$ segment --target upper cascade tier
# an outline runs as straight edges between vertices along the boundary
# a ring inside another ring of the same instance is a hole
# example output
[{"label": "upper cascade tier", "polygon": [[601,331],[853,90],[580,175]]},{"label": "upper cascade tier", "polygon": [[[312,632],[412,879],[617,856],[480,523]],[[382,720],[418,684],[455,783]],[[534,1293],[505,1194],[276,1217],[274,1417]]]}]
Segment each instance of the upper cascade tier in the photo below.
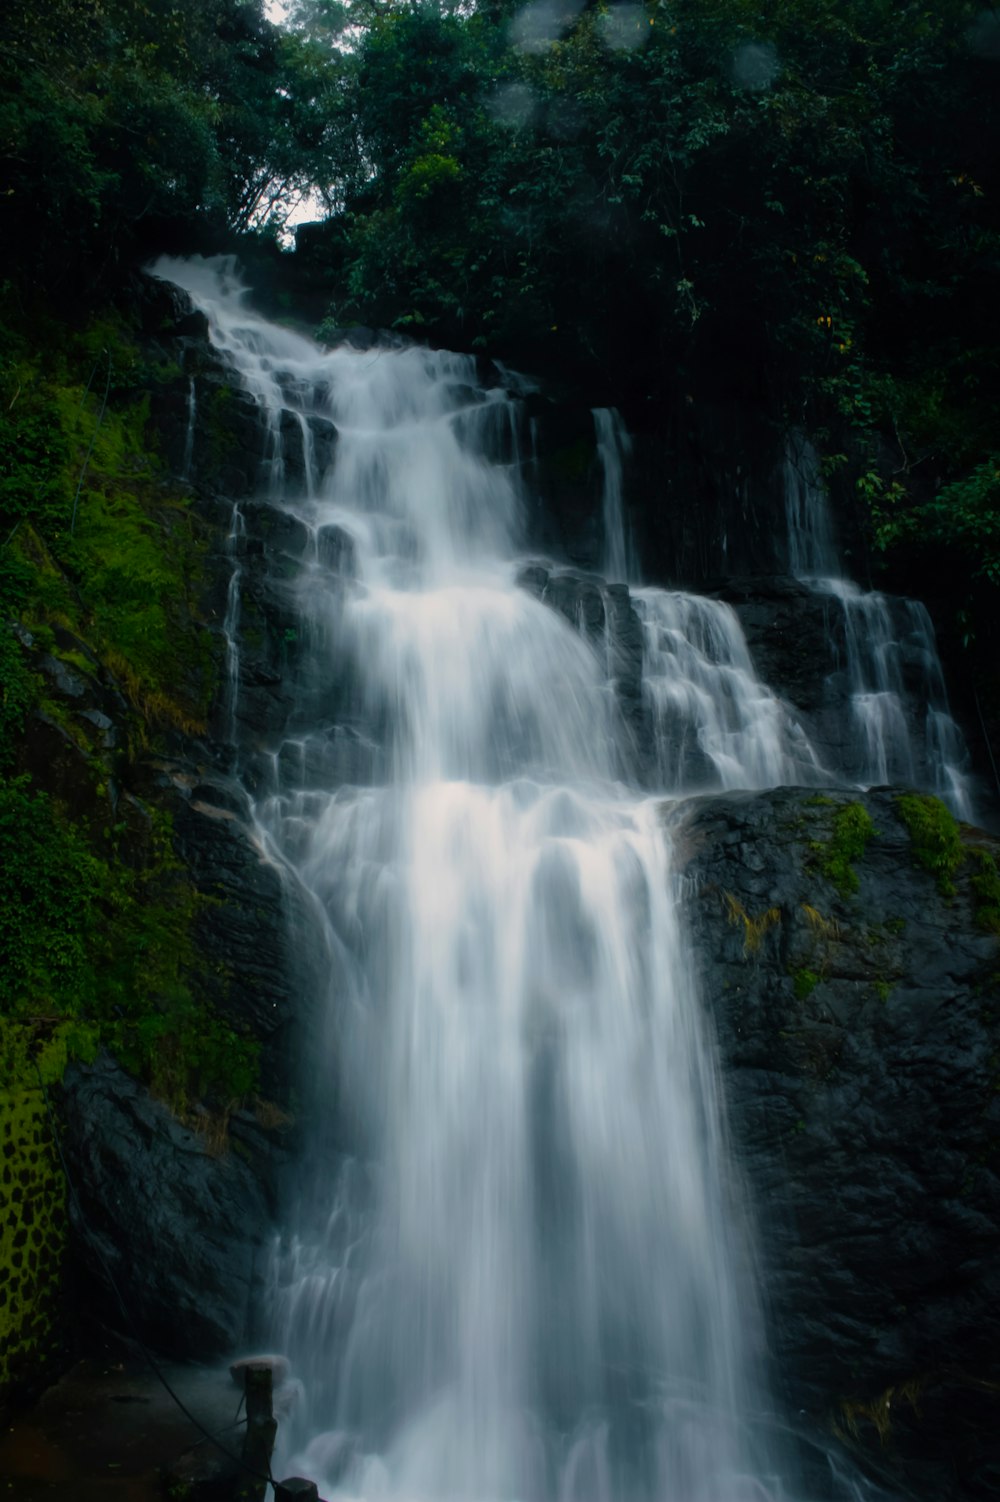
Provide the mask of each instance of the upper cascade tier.
[{"label": "upper cascade tier", "polygon": [[968,753],[961,731],[951,716],[931,619],[922,603],[864,590],[842,573],[828,500],[814,449],[800,435],[790,435],[785,466],[785,485],[789,568],[796,577],[827,601],[831,622],[830,693],[848,701],[851,731],[839,770],[843,776],[865,787],[889,784],[924,785],[944,799],[958,816],[970,820],[973,812]]},{"label": "upper cascade tier", "polygon": [[[809,446],[792,438],[785,473],[789,568],[822,602],[822,619],[801,622],[813,680],[805,694],[773,674],[775,636],[750,612],[713,598],[639,585],[626,503],[630,439],[613,408],[593,411],[609,583],[550,563],[520,564],[537,506],[531,436],[521,400],[531,383],[495,366],[485,386],[474,358],[394,342],[329,350],[254,313],[234,262],[160,261],[155,272],[184,287],[207,315],[213,344],[261,415],[250,501],[276,507],[296,532],[294,577],[261,592],[244,503],[233,512],[228,737],[263,731],[280,767],[334,765],[367,781],[390,765],[432,768],[407,731],[417,717],[438,716],[437,768],[491,776],[498,766],[545,770],[575,750],[581,770],[609,764],[616,777],[672,793],[787,784],[865,786],[893,781],[937,791],[964,818],[972,813],[967,753],[948,706],[929,619],[920,605],[860,590],[840,575],[826,500]],[[320,728],[272,694],[263,709],[259,665],[234,653],[243,608],[280,616],[283,633],[339,631],[351,644]],[[493,724],[475,729],[466,712],[470,687],[448,642],[453,607],[476,642],[475,675],[492,682]],[[511,586],[530,575],[529,592],[576,628],[577,643]],[[195,382],[191,380],[182,464],[195,459]],[[562,705],[547,731],[532,706],[539,700]],[[502,685],[496,667],[518,679],[511,696]]]}]

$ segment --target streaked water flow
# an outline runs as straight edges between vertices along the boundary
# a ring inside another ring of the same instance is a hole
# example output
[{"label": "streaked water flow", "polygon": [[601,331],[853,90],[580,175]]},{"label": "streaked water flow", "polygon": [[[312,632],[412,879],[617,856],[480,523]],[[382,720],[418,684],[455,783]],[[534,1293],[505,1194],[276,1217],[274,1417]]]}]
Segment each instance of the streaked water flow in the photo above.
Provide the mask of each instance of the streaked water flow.
[{"label": "streaked water flow", "polygon": [[828,598],[832,615],[839,615],[837,638],[844,645],[832,664],[831,687],[834,698],[847,697],[852,719],[852,762],[841,770],[861,786],[930,784],[960,818],[972,817],[972,799],[968,776],[968,755],[961,732],[951,716],[931,620],[922,604],[862,589],[843,574],[817,457],[802,437],[792,437],[784,465],[789,570],[812,589]]},{"label": "streaked water flow", "polygon": [[602,517],[604,533],[603,574],[611,582],[632,582],[636,575],[634,554],[623,504],[624,461],[631,452],[631,440],[617,410],[613,408],[597,408],[592,411],[595,427],[598,460],[602,470]]},{"label": "streaked water flow", "polygon": [[226,606],[223,624],[223,634],[225,645],[225,708],[228,737],[232,744],[236,740],[239,699],[239,679],[240,663],[239,640],[242,569],[241,551],[245,538],[245,523],[238,503],[233,502],[226,543],[233,560],[226,596]]},{"label": "streaked water flow", "polygon": [[[285,1467],[315,1477],[326,1496],[502,1502],[774,1502],[792,1495],[759,1412],[768,1405],[755,1358],[761,1335],[735,1187],[730,1181],[713,1056],[698,1006],[662,801],[616,779],[623,733],[600,654],[560,616],[514,584],[523,506],[515,381],[482,389],[469,358],[408,347],[326,352],[249,312],[230,268],[165,262],[159,272],[186,287],[210,318],[211,338],[267,414],[265,493],[306,522],[316,542],[297,585],[305,653],[296,680],[304,706],[347,682],[368,774],[351,782],[330,775],[340,742],[321,708],[287,743],[269,747],[274,782],[256,800],[262,838],[296,876],[316,916],[311,967],[328,991],[330,1056],[313,1060],[318,1101],[330,1107],[275,1263],[274,1322],[302,1384],[302,1400],[285,1442]],[[809,747],[753,673],[732,612],[711,603],[651,590],[637,596],[654,642],[658,698],[677,701],[719,785],[757,787],[815,769]],[[294,430],[309,452],[317,418],[336,425],[337,447],[327,472],[307,453],[303,495],[282,490],[282,433]],[[689,776],[682,755],[664,752],[659,777],[675,793]]]},{"label": "streaked water flow", "polygon": [[[837,774],[823,767],[794,711],[757,676],[740,622],[731,605],[708,597],[641,585],[624,502],[624,465],[633,447],[617,409],[593,409],[598,457],[602,472],[603,571],[609,581],[627,581],[643,630],[643,697],[650,720],[654,784],[667,791],[741,788],[760,789],[785,784],[812,785],[837,781]],[[798,523],[790,532],[795,544],[802,535],[815,548],[814,530],[826,516],[789,485],[789,503]]]},{"label": "streaked water flow", "polygon": [[652,719],[657,785],[669,790],[700,787],[761,789],[782,784],[813,785],[837,780],[821,765],[807,735],[793,713],[757,675],[735,610],[723,602],[684,593],[643,588],[632,591],[644,630],[643,684]]},{"label": "streaked water flow", "polygon": [[192,470],[193,448],[197,417],[197,400],[195,379],[192,375],[188,381],[188,391],[186,405],[186,427],[184,447],[180,469],[180,479],[185,480],[190,479]]}]

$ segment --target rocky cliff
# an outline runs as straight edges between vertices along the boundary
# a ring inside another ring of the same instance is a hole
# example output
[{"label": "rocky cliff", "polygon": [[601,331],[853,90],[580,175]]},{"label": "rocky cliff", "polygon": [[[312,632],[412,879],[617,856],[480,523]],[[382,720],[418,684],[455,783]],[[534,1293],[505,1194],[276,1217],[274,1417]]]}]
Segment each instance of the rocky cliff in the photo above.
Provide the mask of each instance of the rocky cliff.
[{"label": "rocky cliff", "polygon": [[[705,797],[663,807],[675,835],[701,971],[704,1004],[717,1034],[731,1138],[757,1214],[757,1252],[768,1294],[776,1376],[790,1405],[926,1501],[1000,1496],[989,1438],[996,1428],[1000,1213],[998,1075],[1000,886],[997,842],[900,789],[857,795],[817,788]],[[177,1355],[199,1358],[238,1347],[252,1336],[266,1254],[308,1104],[297,1091],[301,1061],[316,1038],[293,935],[310,919],[291,880],[255,835],[246,794],[283,774],[274,746],[294,744],[297,626],[288,591],[306,548],[301,524],[257,499],[270,441],[256,406],[207,346],[203,319],[160,283],[138,295],[146,360],[161,373],[151,386],[150,433],[170,474],[186,486],[202,540],[194,613],[212,642],[214,689],[204,719],[136,734],[136,708],[113,669],[76,636],[20,644],[47,687],[44,705],[31,712],[19,755],[40,786],[83,820],[114,818],[133,868],[155,873],[159,898],[185,909],[183,979],[198,1008],[254,1048],[254,1083],[227,1099],[220,1083],[199,1090],[187,1057],[184,1090],[171,1095],[111,1028],[65,1072],[57,1095],[77,1204],[70,1206],[71,1270],[102,1320],[124,1321],[112,1278],[143,1337]],[[808,726],[824,762],[842,762],[848,720],[826,670],[836,621],[820,597],[778,571],[773,498],[764,499],[773,446],[747,474],[713,473],[717,510],[729,479],[734,497],[723,511],[661,515],[650,475],[636,525],[673,583],[695,575],[737,608],[756,668]],[[556,435],[539,473],[533,541],[568,558],[525,565],[520,581],[608,653],[609,679],[633,738],[640,775],[651,766],[651,724],[642,684],[642,626],[631,591],[597,578],[599,490],[588,423],[538,408],[538,422]],[[379,773],[381,751],[356,717],[357,685],[329,685],[327,762],[308,776],[363,782]],[[719,538],[748,506],[752,524],[721,579]],[[322,544],[346,582],[351,574],[350,540],[333,528]],[[291,423],[282,442],[287,469],[303,463]],[[710,473],[711,455],[691,450],[685,462]],[[233,736],[240,743],[241,781],[233,778]],[[225,635],[238,622],[239,654]],[[332,452],[335,434],[313,435]]]}]

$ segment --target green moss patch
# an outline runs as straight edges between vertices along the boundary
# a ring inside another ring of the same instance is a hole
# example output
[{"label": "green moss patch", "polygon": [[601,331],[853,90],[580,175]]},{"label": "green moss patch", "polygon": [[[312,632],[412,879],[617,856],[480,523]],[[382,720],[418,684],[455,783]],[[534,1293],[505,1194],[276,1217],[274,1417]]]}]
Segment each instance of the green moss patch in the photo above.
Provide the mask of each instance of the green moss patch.
[{"label": "green moss patch", "polygon": [[833,819],[832,831],[828,840],[813,842],[820,870],[833,884],[843,898],[852,895],[859,890],[859,879],[853,864],[863,857],[868,843],[877,832],[874,823],[861,803],[849,803],[839,808]]},{"label": "green moss patch", "polygon": [[812,969],[802,968],[794,972],[792,979],[795,997],[798,1001],[803,1001],[811,995],[820,981],[820,975]]},{"label": "green moss patch", "polygon": [[966,856],[957,821],[940,799],[931,795],[907,794],[895,800],[899,814],[909,833],[914,862],[933,876],[942,895],[951,897],[955,890],[953,878]]}]

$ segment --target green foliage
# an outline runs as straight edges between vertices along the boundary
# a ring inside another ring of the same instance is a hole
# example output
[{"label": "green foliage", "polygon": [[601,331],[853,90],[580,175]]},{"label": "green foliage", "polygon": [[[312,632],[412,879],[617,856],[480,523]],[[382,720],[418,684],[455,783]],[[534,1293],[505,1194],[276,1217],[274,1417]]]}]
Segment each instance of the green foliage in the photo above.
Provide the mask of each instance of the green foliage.
[{"label": "green foliage", "polygon": [[9,874],[0,892],[0,1014],[5,1020],[0,1058],[9,1077],[24,1077],[28,1049],[39,1030],[57,1029],[64,1065],[67,1048],[80,1055],[103,1043],[177,1110],[205,1094],[225,1104],[246,1095],[255,1083],[257,1050],[199,1002],[190,983],[197,962],[190,930],[200,900],[170,852],[169,828],[153,826],[150,860],[137,871],[116,858],[114,848],[104,857],[43,793],[33,791],[26,776],[0,785],[0,866]]},{"label": "green foliage", "polygon": [[54,1035],[79,1054],[103,1044],[178,1110],[203,1097],[224,1107],[253,1088],[257,1046],[236,1034],[197,994],[198,958],[190,936],[200,900],[171,854],[170,834],[153,813],[140,850],[119,848],[125,826],[113,827],[104,787],[112,769],[37,667],[42,652],[58,658],[84,680],[110,676],[132,702],[132,719],[117,728],[142,743],[164,725],[197,730],[214,689],[216,664],[212,638],[198,616],[204,549],[188,498],[164,484],[147,440],[147,375],[121,321],[105,316],[75,331],[50,322],[44,359],[8,328],[0,386],[0,776],[11,772],[28,715],[39,710],[64,733],[93,782],[91,813],[74,819],[24,775],[0,780],[0,864],[7,876],[0,894],[0,1011],[6,1020],[1,1051],[9,1077],[20,1078],[41,1037]]},{"label": "green foliage", "polygon": [[876,510],[876,542],[883,550],[906,540],[946,551],[959,563],[967,578],[983,578],[993,585],[1000,585],[1000,457],[1000,453],[992,455],[963,478],[945,485],[929,500],[904,509],[880,507]]},{"label": "green foliage", "polygon": [[68,458],[68,448],[51,392],[38,383],[36,365],[26,360],[15,360],[8,355],[0,358],[0,512],[7,527],[51,504],[61,489],[61,475]]},{"label": "green foliage", "polygon": [[61,1080],[68,1062],[73,1058],[92,1063],[98,1049],[98,1036],[96,1030],[88,1024],[73,1020],[56,1023],[46,1019],[28,1027],[21,1021],[0,1015],[0,1092],[56,1084]]},{"label": "green foliage", "polygon": [[91,935],[101,931],[112,898],[107,869],[91,852],[84,840],[71,828],[58,828],[48,798],[31,792],[26,777],[0,787],[0,866],[8,874],[0,892],[0,1000],[5,1015],[24,1014],[32,1007],[45,1016],[56,1004],[56,998],[72,993],[83,1010],[93,1009],[97,1002],[98,986]]},{"label": "green foliage", "polygon": [[335,79],[315,43],[283,33],[265,18],[263,0],[105,0],[99,5],[80,5],[71,0],[9,0],[0,66],[0,140],[4,142],[5,180],[0,206],[0,262],[20,289],[35,287],[50,295],[64,284],[89,286],[117,275],[122,253],[151,242],[170,224],[196,236],[198,223],[242,229],[276,215],[280,223],[310,181],[325,182],[337,111]]},{"label": "green foliage", "polygon": [[[543,332],[570,337],[589,360],[615,354],[615,315],[677,358],[733,327],[746,337],[754,315],[829,402],[863,427],[871,403],[865,388],[864,334],[876,284],[882,294],[888,266],[895,289],[913,298],[915,223],[941,237],[945,202],[954,226],[956,191],[942,171],[941,146],[912,127],[923,110],[942,112],[965,148],[955,111],[985,86],[966,50],[971,6],[953,1],[934,12],[879,3],[803,9],[799,2],[750,7],[737,0],[687,0],[683,7],[650,6],[626,19],[610,7],[595,5],[535,36],[530,13],[497,25],[497,6],[458,11],[434,4],[352,11],[363,32],[341,75],[355,123],[354,166],[344,163],[351,304],[337,312],[467,330],[493,348],[514,337],[536,347]],[[976,211],[979,161],[956,189],[963,208]],[[444,195],[434,217],[426,213],[430,182]],[[855,232],[863,209],[866,235]]]},{"label": "green foliage", "polygon": [[24,653],[14,634],[11,624],[3,616],[3,606],[0,602],[0,776],[8,769],[13,757],[16,738],[23,729],[26,715],[38,698],[39,686],[36,676],[31,672],[26,662]]},{"label": "green foliage", "polygon": [[912,856],[917,864],[934,876],[940,892],[945,896],[954,895],[953,877],[965,858],[965,851],[957,822],[941,800],[931,795],[907,794],[896,799],[897,808],[910,836]]},{"label": "green foliage", "polygon": [[970,884],[972,890],[977,922],[984,930],[1000,935],[1000,876],[995,859],[989,852],[973,848],[968,853],[973,863],[973,873]]},{"label": "green foliage", "polygon": [[861,803],[850,803],[839,808],[833,819],[832,831],[829,840],[816,842],[819,868],[845,898],[859,891],[859,880],[853,864],[863,856],[868,843],[877,832],[873,821]]},{"label": "green foliage", "polygon": [[[0,367],[0,530],[6,540],[0,552],[0,620],[19,620],[36,635],[56,625],[73,632],[112,670],[133,703],[148,718],[190,729],[202,722],[214,685],[212,638],[196,616],[204,547],[187,497],[164,487],[147,440],[148,401],[132,384],[145,378],[134,345],[118,321],[104,318],[71,335],[64,325],[48,328],[57,339],[45,358],[28,357],[16,332],[5,330],[10,356]],[[0,768],[7,724],[16,728],[37,692],[20,647],[5,631],[0,641]]]}]

